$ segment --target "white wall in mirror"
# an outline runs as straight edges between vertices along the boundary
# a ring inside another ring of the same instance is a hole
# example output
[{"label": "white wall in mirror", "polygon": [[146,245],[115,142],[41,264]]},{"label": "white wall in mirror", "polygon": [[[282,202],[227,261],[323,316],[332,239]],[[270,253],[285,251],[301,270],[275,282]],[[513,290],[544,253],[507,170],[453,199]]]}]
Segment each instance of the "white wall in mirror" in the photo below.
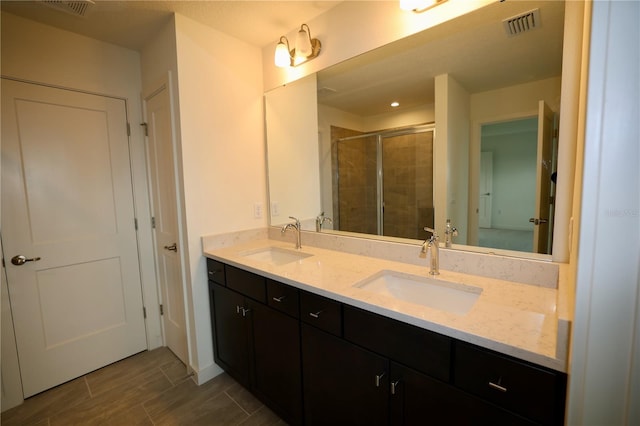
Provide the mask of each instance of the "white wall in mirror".
[{"label": "white wall in mirror", "polygon": [[[316,77],[315,74],[265,94],[266,137],[269,142],[267,150],[270,210],[270,225],[279,225],[291,222],[290,215],[306,223],[314,220],[321,210],[318,189],[320,182],[318,166],[309,167],[310,164],[319,165]],[[307,224],[304,229],[310,229]]]},{"label": "white wall in mirror", "polygon": [[468,192],[467,188],[469,156],[468,152],[469,142],[469,114],[470,96],[466,89],[451,76],[446,73],[435,77],[436,121],[436,131],[434,147],[434,188],[435,228],[440,236],[444,236],[446,220],[450,219],[453,225],[458,228],[459,235],[455,238],[457,243],[466,244]]}]

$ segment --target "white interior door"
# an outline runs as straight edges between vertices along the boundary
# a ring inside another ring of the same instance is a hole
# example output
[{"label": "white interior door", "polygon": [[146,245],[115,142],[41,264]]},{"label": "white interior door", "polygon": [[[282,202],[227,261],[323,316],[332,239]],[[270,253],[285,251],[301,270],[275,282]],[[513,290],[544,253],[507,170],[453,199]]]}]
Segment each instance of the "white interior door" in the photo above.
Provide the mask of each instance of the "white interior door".
[{"label": "white interior door", "polygon": [[169,91],[166,85],[145,99],[148,139],[148,153],[155,225],[155,242],[158,276],[161,288],[163,310],[162,315],[165,343],[184,363],[188,365],[187,332],[182,281],[182,274],[179,251],[176,181],[175,180],[171,112]]},{"label": "white interior door", "polygon": [[550,253],[550,233],[551,187],[552,162],[553,150],[554,124],[554,113],[544,101],[539,101],[538,124],[537,164],[536,167],[536,198],[535,217],[530,218],[530,222],[534,223],[533,242],[533,246],[534,252],[541,253]]},{"label": "white interior door", "polygon": [[145,349],[146,343],[134,216],[125,104],[123,100],[2,79],[2,235],[8,284],[24,393],[27,397]]},{"label": "white interior door", "polygon": [[480,182],[479,183],[479,226],[482,228],[491,228],[492,207],[493,175],[493,152],[481,152]]}]

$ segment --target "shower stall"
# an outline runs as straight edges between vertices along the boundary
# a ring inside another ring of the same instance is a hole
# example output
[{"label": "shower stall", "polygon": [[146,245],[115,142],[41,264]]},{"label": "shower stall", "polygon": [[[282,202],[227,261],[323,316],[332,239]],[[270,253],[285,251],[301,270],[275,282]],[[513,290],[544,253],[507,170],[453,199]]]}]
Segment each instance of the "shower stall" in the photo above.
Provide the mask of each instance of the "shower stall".
[{"label": "shower stall", "polygon": [[333,213],[334,229],[345,231],[414,239],[422,239],[426,237],[424,226],[434,227],[433,186],[433,157],[434,125],[422,125],[412,127],[360,134],[346,129],[332,128]]}]

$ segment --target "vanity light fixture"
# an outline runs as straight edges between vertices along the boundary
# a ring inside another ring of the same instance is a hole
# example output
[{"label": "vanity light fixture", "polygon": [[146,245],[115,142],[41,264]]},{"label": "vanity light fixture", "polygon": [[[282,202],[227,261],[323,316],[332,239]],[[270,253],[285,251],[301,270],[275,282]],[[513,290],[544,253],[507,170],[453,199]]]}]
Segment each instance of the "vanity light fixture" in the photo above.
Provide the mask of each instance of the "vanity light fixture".
[{"label": "vanity light fixture", "polygon": [[318,56],[321,49],[321,42],[317,39],[311,37],[310,30],[307,24],[302,24],[298,32],[294,49],[290,49],[289,42],[286,36],[281,36],[275,51],[275,65],[279,67],[297,66],[310,60]]},{"label": "vanity light fixture", "polygon": [[425,11],[435,6],[443,3],[448,0],[400,0],[400,9],[408,11],[412,11],[416,13],[420,13]]}]

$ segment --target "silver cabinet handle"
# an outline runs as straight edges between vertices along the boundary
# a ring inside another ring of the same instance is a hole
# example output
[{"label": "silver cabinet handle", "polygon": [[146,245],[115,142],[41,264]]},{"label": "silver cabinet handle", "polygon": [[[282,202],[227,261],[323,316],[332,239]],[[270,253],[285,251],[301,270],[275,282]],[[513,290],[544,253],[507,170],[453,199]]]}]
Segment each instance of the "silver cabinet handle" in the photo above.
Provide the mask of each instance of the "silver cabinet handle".
[{"label": "silver cabinet handle", "polygon": [[177,244],[175,243],[171,244],[173,245],[168,246],[164,246],[164,248],[165,250],[177,252]]},{"label": "silver cabinet handle", "polygon": [[396,394],[397,388],[399,385],[400,381],[398,380],[391,382],[391,394],[394,395]]},{"label": "silver cabinet handle", "polygon": [[317,319],[323,311],[322,310],[315,313],[311,312],[308,314],[312,317]]},{"label": "silver cabinet handle", "polygon": [[507,392],[507,388],[500,385],[492,382],[488,382],[488,385],[492,388],[498,390],[502,392]]},{"label": "silver cabinet handle", "polygon": [[246,317],[246,314],[250,312],[251,310],[238,305],[236,307],[236,312],[237,314],[241,314],[244,317]]},{"label": "silver cabinet handle", "polygon": [[283,302],[286,298],[286,296],[282,296],[278,297],[272,297],[272,301],[273,300],[279,303]]},{"label": "silver cabinet handle", "polygon": [[23,255],[17,255],[13,257],[12,256],[11,263],[14,265],[19,266],[24,264],[28,262],[33,262],[41,260],[41,257],[27,258]]},{"label": "silver cabinet handle", "polygon": [[385,376],[385,372],[380,373],[382,374],[376,375],[375,376],[375,383],[376,387],[380,387],[380,383],[382,378]]}]

